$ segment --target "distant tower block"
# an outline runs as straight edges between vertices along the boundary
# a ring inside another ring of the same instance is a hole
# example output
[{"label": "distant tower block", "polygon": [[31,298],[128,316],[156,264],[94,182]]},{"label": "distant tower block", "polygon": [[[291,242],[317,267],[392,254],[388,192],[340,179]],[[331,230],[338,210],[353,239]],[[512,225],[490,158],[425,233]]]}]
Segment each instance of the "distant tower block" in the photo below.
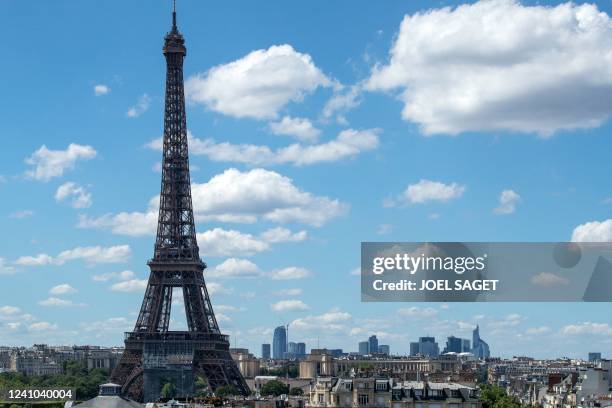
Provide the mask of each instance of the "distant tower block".
[{"label": "distant tower block", "polygon": [[[229,352],[229,336],[220,333],[203,276],[206,265],[200,258],[196,237],[191,195],[183,75],[183,61],[186,54],[183,37],[176,27],[176,13],[174,9],[172,29],[166,36],[163,51],[167,64],[163,146],[162,177],[158,226],[153,258],[149,261],[150,275],[139,315],[133,331],[125,334],[125,353],[111,376],[111,381],[121,385],[122,394],[139,401],[155,401],[159,396],[161,387],[165,381],[173,381],[180,396],[192,396],[195,378],[200,377],[206,381],[210,389],[214,390],[221,386],[232,386],[240,393],[248,395],[250,391]],[[173,288],[182,288],[188,331],[168,331],[169,327]]]}]

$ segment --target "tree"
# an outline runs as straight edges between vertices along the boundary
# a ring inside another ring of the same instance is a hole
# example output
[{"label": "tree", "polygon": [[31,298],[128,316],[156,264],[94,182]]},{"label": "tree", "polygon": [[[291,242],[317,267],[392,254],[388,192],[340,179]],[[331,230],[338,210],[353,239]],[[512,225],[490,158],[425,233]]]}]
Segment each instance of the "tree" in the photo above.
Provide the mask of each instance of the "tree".
[{"label": "tree", "polygon": [[265,396],[270,395],[278,396],[280,395],[289,393],[289,387],[283,383],[279,381],[275,380],[271,380],[262,386],[260,393]]},{"label": "tree", "polygon": [[171,399],[175,397],[177,392],[176,385],[172,382],[167,382],[162,386],[161,390],[160,395],[163,398],[167,399]]},{"label": "tree", "polygon": [[519,400],[515,397],[508,396],[506,392],[503,388],[493,385],[481,385],[481,399],[483,408],[520,408],[521,406]]},{"label": "tree", "polygon": [[218,387],[215,391],[215,394],[220,397],[224,398],[231,395],[238,395],[239,393],[237,389],[232,385],[228,385],[226,386],[222,386]]},{"label": "tree", "polygon": [[305,393],[304,392],[302,388],[294,387],[293,389],[292,387],[289,394],[293,396],[301,396]]}]

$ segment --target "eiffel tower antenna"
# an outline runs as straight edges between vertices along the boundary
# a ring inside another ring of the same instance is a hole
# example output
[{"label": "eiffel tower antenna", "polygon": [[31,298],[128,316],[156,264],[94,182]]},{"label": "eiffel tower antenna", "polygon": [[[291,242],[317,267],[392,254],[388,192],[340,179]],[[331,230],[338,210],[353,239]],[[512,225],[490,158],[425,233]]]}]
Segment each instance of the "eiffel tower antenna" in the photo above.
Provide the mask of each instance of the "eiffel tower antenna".
[{"label": "eiffel tower antenna", "polygon": [[[162,175],[157,232],[152,259],[148,263],[150,274],[139,315],[132,332],[125,333],[125,350],[119,363],[111,375],[111,380],[122,386],[122,394],[138,401],[158,401],[162,382],[170,378],[179,386],[178,395],[187,398],[193,396],[195,378],[202,377],[213,391],[222,386],[231,386],[246,396],[250,391],[229,352],[230,338],[220,331],[204,279],[203,272],[207,265],[200,258],[196,236],[191,191],[183,74],[183,62],[186,55],[185,40],[176,25],[176,6],[174,0],[172,28],[165,37],[163,51],[166,61],[166,88],[164,118]],[[169,331],[173,288],[182,289],[188,331]]]}]

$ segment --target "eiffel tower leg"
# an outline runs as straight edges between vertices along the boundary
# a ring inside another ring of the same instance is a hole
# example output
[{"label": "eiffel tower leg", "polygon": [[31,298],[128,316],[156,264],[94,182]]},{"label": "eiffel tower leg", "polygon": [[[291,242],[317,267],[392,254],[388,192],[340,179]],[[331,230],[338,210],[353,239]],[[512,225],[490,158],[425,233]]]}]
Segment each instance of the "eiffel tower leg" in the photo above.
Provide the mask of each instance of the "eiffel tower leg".
[{"label": "eiffel tower leg", "polygon": [[238,369],[229,352],[221,350],[203,350],[195,352],[194,359],[194,376],[201,376],[207,381],[213,391],[222,386],[232,386],[241,394],[245,396],[250,395],[250,390],[244,379]]},{"label": "eiffel tower leg", "polygon": [[137,401],[142,401],[143,395],[143,380],[142,375],[143,371],[142,366],[142,352],[138,350],[128,349],[126,348],[118,364],[113,371],[111,375],[111,382],[122,385],[122,395],[126,396]]}]

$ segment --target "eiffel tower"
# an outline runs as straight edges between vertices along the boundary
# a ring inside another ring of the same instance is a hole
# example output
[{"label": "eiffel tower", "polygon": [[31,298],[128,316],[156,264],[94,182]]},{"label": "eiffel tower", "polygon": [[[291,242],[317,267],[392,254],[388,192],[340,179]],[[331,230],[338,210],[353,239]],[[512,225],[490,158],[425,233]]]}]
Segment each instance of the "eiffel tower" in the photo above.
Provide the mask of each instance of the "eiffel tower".
[{"label": "eiffel tower", "polygon": [[[150,275],[139,315],[133,331],[125,333],[125,351],[119,363],[112,373],[110,380],[122,386],[122,394],[138,401],[153,401],[159,398],[163,382],[174,382],[178,396],[187,397],[193,395],[195,378],[202,378],[212,392],[221,386],[232,386],[241,394],[248,395],[250,391],[229,351],[229,337],[221,333],[215,317],[203,275],[206,266],[200,257],[196,237],[192,204],[189,165],[183,77],[183,63],[186,52],[184,39],[176,26],[176,5],[172,15],[172,29],[165,37],[163,51],[167,65],[163,146],[162,178],[157,233],[153,257],[148,263]],[[169,331],[173,288],[182,289],[188,331]]]}]

